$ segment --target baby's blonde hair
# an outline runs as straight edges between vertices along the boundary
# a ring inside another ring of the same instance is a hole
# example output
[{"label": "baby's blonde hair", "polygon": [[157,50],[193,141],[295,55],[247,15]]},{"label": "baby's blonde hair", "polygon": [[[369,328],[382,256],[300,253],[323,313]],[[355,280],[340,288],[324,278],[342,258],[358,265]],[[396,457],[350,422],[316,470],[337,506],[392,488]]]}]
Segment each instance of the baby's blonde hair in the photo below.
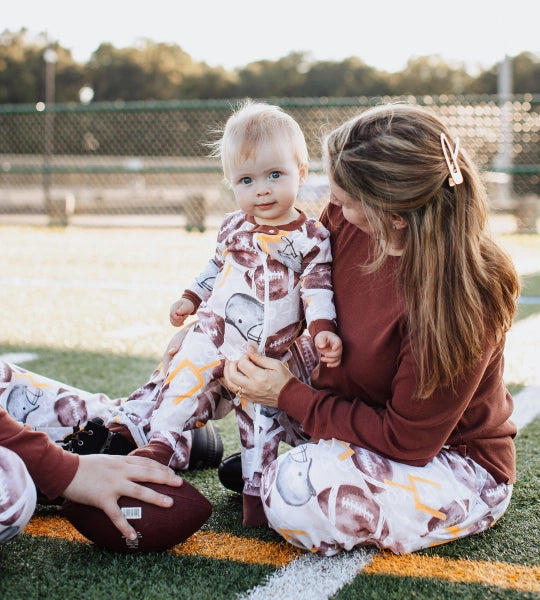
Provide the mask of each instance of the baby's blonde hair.
[{"label": "baby's blonde hair", "polygon": [[225,181],[230,184],[230,168],[232,164],[256,157],[260,144],[264,142],[273,142],[278,148],[284,144],[291,144],[299,167],[307,165],[309,159],[307,147],[304,135],[298,123],[278,106],[255,102],[247,99],[237,107],[227,121],[220,139],[212,145],[211,156],[221,159]]}]

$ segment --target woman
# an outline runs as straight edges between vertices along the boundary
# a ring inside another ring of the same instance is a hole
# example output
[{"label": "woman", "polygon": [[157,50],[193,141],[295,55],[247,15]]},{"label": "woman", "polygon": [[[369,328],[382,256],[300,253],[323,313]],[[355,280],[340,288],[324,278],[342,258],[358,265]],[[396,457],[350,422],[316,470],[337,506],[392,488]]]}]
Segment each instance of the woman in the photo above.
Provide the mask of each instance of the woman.
[{"label": "woman", "polygon": [[514,405],[502,382],[504,337],[512,321],[520,285],[512,262],[487,234],[487,199],[476,168],[441,121],[428,112],[412,106],[395,104],[369,109],[332,132],[324,142],[325,164],[330,182],[330,203],[321,219],[332,235],[338,332],[345,345],[341,365],[331,370],[321,363],[312,373],[310,386],[294,376],[285,366],[250,349],[247,356],[225,365],[224,384],[245,399],[283,410],[317,443],[288,440],[298,446],[279,457],[264,473],[261,498],[268,524],[295,545],[326,555],[359,545],[375,545],[401,554],[486,530],[503,514],[509,503],[515,475],[514,425],[509,419]]}]

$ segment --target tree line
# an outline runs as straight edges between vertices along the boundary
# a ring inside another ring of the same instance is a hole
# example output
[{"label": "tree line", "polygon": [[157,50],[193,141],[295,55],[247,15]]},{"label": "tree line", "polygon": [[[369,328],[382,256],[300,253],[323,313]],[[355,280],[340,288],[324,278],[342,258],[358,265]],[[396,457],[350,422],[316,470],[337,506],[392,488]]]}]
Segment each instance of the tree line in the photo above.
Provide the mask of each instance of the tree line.
[{"label": "tree line", "polygon": [[[277,60],[259,60],[232,71],[195,61],[179,45],[145,40],[135,47],[117,48],[112,43],[102,43],[84,64],[75,61],[70,51],[57,43],[49,46],[44,36],[31,37],[25,28],[17,32],[6,30],[0,34],[0,104],[34,103],[45,100],[45,68],[44,55],[47,49],[55,50],[55,102],[80,102],[80,89],[85,87],[93,89],[93,101],[155,101],[199,99],[203,100],[246,97],[336,97],[465,94],[497,94],[498,63],[472,76],[463,64],[448,62],[437,56],[412,57],[402,71],[391,73],[377,70],[355,56],[339,61],[313,61],[308,53],[292,52]],[[540,94],[540,56],[529,52],[523,52],[513,58],[513,90],[515,94]]]}]

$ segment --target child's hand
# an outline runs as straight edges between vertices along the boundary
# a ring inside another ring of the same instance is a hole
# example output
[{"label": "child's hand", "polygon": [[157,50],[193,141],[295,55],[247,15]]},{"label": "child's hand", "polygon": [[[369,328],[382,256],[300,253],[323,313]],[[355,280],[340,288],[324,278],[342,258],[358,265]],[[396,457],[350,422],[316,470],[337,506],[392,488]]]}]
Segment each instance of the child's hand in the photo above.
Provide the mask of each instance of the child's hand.
[{"label": "child's hand", "polygon": [[182,325],[187,317],[192,314],[195,309],[195,305],[189,300],[185,298],[180,298],[178,301],[174,302],[170,309],[170,320],[171,324],[178,327],[178,326]]},{"label": "child's hand", "polygon": [[314,337],[314,342],[317,349],[321,356],[321,362],[325,362],[328,367],[333,368],[340,365],[342,353],[342,341],[335,333],[324,331],[319,333]]},{"label": "child's hand", "polygon": [[166,508],[172,506],[173,502],[169,496],[155,492],[147,487],[139,484],[139,482],[153,482],[177,487],[182,484],[182,479],[171,469],[160,464],[154,460],[139,456],[126,456],[96,454],[79,456],[79,466],[72,481],[62,494],[66,499],[100,508],[104,511],[119,531],[129,539],[136,539],[136,532],[123,514],[117,502],[120,497],[125,496],[134,498]]}]

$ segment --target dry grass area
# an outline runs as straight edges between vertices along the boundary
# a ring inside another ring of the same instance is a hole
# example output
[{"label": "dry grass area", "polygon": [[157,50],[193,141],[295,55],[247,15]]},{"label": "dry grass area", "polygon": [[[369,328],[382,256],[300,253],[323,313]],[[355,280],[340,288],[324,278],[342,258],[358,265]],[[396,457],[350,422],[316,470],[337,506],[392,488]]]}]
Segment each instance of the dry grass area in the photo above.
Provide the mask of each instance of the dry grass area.
[{"label": "dry grass area", "polygon": [[[45,346],[65,350],[71,349],[159,358],[175,329],[168,323],[168,310],[171,303],[213,254],[216,230],[189,233],[177,228],[78,227],[72,226],[63,229],[14,225],[0,228],[3,249],[0,258],[0,343],[16,346]],[[507,366],[509,380],[518,383],[531,383],[531,376],[537,379],[538,335],[540,328],[540,316],[537,312],[517,323],[509,336]],[[528,276],[540,272],[540,235],[511,235],[508,221],[501,218],[493,220],[493,229],[498,239],[511,255],[520,273]]]}]

